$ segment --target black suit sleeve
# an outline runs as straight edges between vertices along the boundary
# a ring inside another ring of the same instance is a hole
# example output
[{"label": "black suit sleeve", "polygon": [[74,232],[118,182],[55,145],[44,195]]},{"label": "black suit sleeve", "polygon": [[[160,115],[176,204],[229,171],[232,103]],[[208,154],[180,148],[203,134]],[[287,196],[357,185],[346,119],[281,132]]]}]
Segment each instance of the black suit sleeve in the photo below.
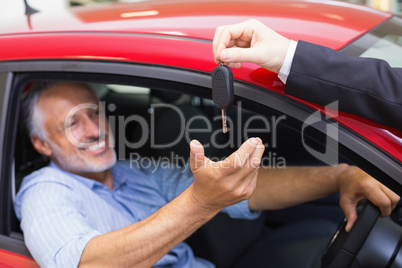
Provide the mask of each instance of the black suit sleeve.
[{"label": "black suit sleeve", "polygon": [[339,110],[343,112],[359,115],[373,121],[402,130],[402,68],[393,68],[385,61],[377,59],[346,56],[332,49],[310,43],[299,41],[297,47],[294,57],[290,73],[285,88],[285,93],[320,105],[326,105],[337,100],[339,101]]}]

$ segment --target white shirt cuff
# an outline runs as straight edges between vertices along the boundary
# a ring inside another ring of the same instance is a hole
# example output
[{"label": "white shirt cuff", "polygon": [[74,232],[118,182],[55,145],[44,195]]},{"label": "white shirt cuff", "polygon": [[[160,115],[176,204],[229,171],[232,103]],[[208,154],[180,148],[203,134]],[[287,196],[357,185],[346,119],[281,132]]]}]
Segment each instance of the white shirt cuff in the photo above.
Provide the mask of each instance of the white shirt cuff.
[{"label": "white shirt cuff", "polygon": [[290,40],[290,42],[286,56],[282,66],[278,74],[279,79],[285,84],[290,73],[291,68],[293,60],[297,45],[297,42],[292,40]]}]

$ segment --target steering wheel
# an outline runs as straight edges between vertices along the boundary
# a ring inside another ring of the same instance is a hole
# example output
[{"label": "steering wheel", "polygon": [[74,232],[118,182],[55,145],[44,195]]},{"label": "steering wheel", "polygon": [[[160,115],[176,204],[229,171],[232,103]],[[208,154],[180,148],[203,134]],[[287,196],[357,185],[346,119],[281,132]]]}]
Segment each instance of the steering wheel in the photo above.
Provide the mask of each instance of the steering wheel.
[{"label": "steering wheel", "polygon": [[351,266],[360,250],[380,216],[380,210],[369,201],[366,200],[358,214],[358,218],[349,232],[345,232],[346,219],[341,223],[327,247],[322,258],[322,267],[329,268],[347,268]]}]

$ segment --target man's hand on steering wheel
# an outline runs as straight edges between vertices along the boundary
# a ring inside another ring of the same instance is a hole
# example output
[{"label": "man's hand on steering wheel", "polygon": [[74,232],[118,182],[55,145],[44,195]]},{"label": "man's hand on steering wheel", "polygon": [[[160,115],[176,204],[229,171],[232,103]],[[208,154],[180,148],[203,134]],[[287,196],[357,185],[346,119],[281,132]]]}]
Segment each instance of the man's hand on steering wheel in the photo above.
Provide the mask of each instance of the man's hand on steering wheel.
[{"label": "man's hand on steering wheel", "polygon": [[356,221],[357,217],[356,207],[359,201],[366,198],[379,208],[381,212],[381,217],[389,216],[391,212],[399,201],[400,197],[388,188],[357,167],[340,164],[337,176],[337,185],[340,196],[340,205],[344,212],[347,220],[346,231],[348,232]]}]

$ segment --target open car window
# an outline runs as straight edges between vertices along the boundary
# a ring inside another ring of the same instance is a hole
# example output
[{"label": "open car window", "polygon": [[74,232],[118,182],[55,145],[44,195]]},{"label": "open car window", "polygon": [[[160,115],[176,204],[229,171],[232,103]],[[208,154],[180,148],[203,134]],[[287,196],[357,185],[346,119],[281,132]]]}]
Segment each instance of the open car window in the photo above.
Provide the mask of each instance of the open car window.
[{"label": "open car window", "polygon": [[[228,109],[227,113],[228,133],[224,134],[222,130],[221,112],[209,98],[196,96],[187,93],[175,92],[168,88],[164,90],[136,85],[89,83],[99,99],[99,106],[109,122],[116,140],[115,149],[119,160],[139,161],[140,157],[156,162],[161,161],[173,163],[178,166],[186,165],[189,158],[189,144],[192,139],[198,139],[203,145],[207,156],[213,160],[218,161],[228,156],[238,148],[247,139],[251,137],[260,137],[266,146],[266,150],[261,165],[268,168],[285,168],[289,165],[325,164],[306,151],[303,147],[301,134],[292,126],[295,120],[286,115],[262,106],[257,108],[253,103],[246,99],[238,98],[234,106]],[[25,142],[17,142],[16,155],[16,189],[20,185],[22,178],[39,167],[48,164],[48,160],[37,153],[30,144],[23,121],[21,121],[18,131],[18,139]],[[322,136],[313,134],[307,127],[306,132],[311,132],[312,137],[306,137],[305,141],[307,145],[317,151],[326,150],[320,144]]]},{"label": "open car window", "polygon": [[[329,118],[325,118],[315,111],[281,95],[262,89],[235,82],[236,104],[227,111],[229,130],[228,134],[222,134],[221,111],[211,102],[210,75],[174,70],[168,70],[148,67],[149,71],[143,65],[133,69],[124,64],[112,70],[119,73],[144,73],[145,76],[127,76],[104,73],[107,65],[100,65],[101,73],[69,73],[69,79],[86,82],[90,84],[97,94],[119,140],[115,146],[120,159],[129,157],[132,152],[148,157],[167,156],[178,151],[183,161],[188,158],[188,145],[192,138],[199,139],[206,147],[206,154],[211,157],[224,157],[238,148],[245,139],[252,136],[260,136],[266,146],[263,164],[274,167],[303,164],[319,165],[340,162],[348,162],[356,164],[374,175],[378,174],[381,179],[392,185],[396,185],[395,181],[383,174],[389,172],[396,173],[387,167],[391,163],[378,154],[379,159],[383,159],[384,167],[365,162],[365,157],[375,157],[376,154],[358,153],[377,149],[341,127],[339,135],[334,136],[328,130],[337,124]],[[59,80],[67,79],[64,73],[37,73],[19,76],[20,87],[33,80],[44,79]],[[31,157],[17,148],[16,154],[21,154],[21,158],[15,157],[16,189],[25,172],[19,172],[32,163],[23,157]],[[306,124],[306,120],[313,115],[317,117],[310,124]],[[331,153],[330,161],[322,160]],[[339,143],[332,142],[339,137]],[[34,158],[38,157],[37,153],[32,153]],[[52,63],[45,63],[51,68]],[[357,144],[355,140],[362,141]],[[89,68],[94,68],[90,63]]]},{"label": "open car window", "polygon": [[[196,87],[180,83],[161,82],[157,88],[143,81],[124,84],[112,83],[96,83],[90,80],[86,81],[99,98],[100,113],[108,119],[115,138],[115,148],[118,160],[129,161],[130,165],[140,168],[161,168],[172,167],[189,169],[189,144],[192,139],[197,139],[204,145],[206,156],[215,161],[220,161],[235,151],[249,137],[260,137],[266,147],[261,163],[262,168],[285,168],[292,165],[328,165],[309,153],[304,147],[303,142],[319,153],[325,153],[326,137],[312,127],[305,128],[307,134],[303,139],[299,130],[300,122],[292,117],[269,107],[258,105],[253,101],[238,97],[233,106],[227,110],[228,133],[223,134],[221,112],[211,100],[209,94],[202,95],[202,90],[209,91],[209,88]],[[305,217],[291,211],[268,212],[257,221],[250,223],[242,222],[230,223],[231,228],[213,235],[209,234],[217,230],[209,225],[187,241],[196,253],[209,258],[224,248],[228,251],[238,252],[242,249],[230,249],[226,243],[234,238],[230,232],[237,230],[236,239],[241,239],[245,246],[250,245],[257,239],[262,225],[278,226],[309,217],[312,213],[322,218],[338,223],[343,216],[338,204],[337,194],[324,199],[316,201],[315,205],[307,205],[301,208]],[[19,122],[15,155],[15,184],[18,189],[24,176],[48,164],[49,160],[37,153],[31,145],[24,126],[24,121]],[[225,225],[230,219],[220,216],[211,225]],[[205,240],[212,241],[218,237],[222,237],[221,241],[215,242],[205,251]],[[20,233],[19,222],[14,220],[13,230]],[[213,257],[217,263],[222,257]],[[321,208],[317,209],[316,204],[322,204]],[[29,79],[28,83],[38,81]],[[233,254],[233,259],[238,254]],[[233,241],[232,245],[238,244]]]}]

